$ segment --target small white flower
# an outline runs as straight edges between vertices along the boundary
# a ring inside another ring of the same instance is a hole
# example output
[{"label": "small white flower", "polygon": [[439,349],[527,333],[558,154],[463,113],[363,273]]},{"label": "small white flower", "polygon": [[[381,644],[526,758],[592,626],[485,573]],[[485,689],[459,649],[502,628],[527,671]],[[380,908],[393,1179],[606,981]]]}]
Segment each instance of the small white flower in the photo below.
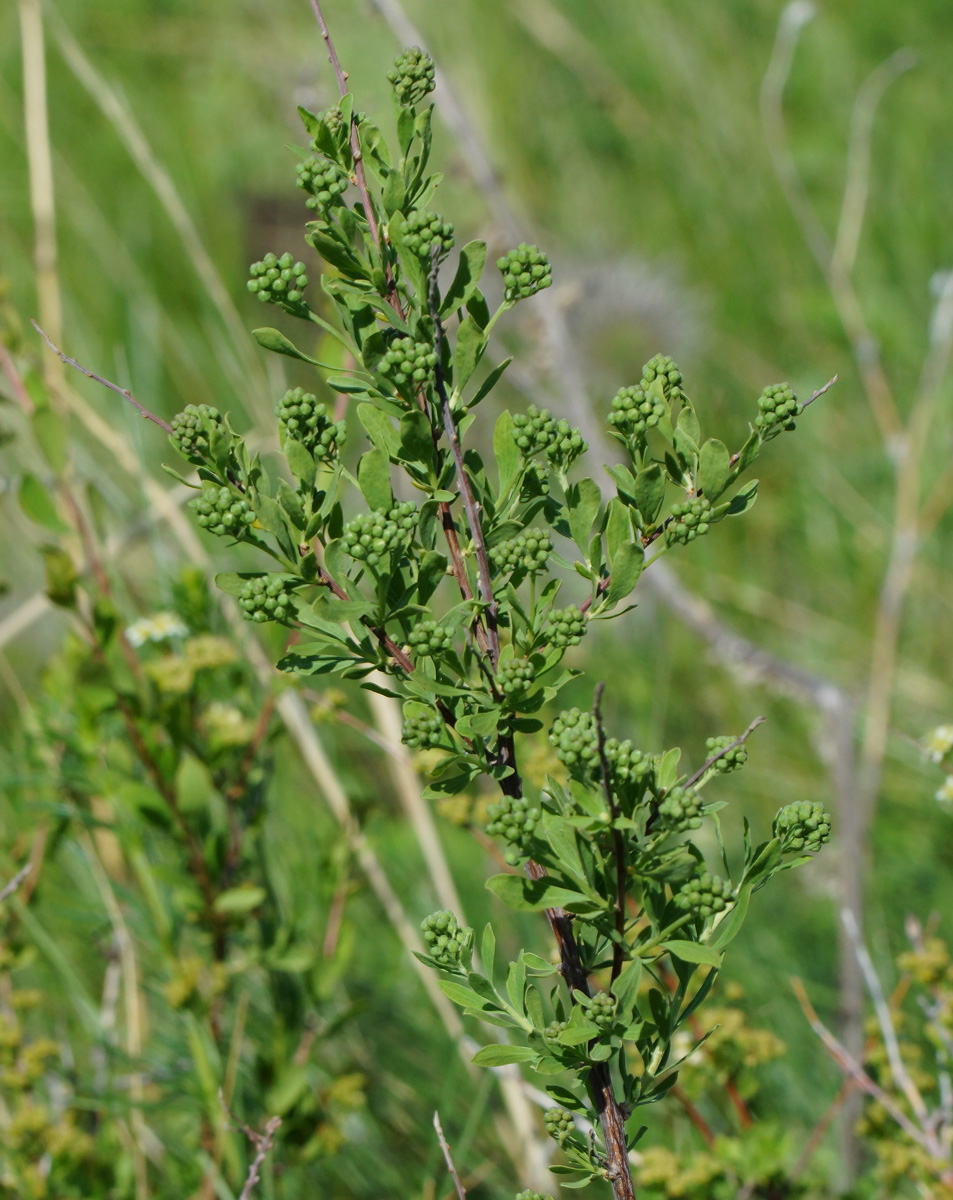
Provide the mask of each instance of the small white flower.
[{"label": "small white flower", "polygon": [[161,612],[149,617],[140,618],[126,628],[126,638],[132,646],[138,648],[148,641],[159,642],[175,637],[185,637],[189,630],[176,614],[168,612]]},{"label": "small white flower", "polygon": [[944,783],[935,794],[935,798],[938,802],[945,803],[953,803],[953,775],[948,775]]},{"label": "small white flower", "polygon": [[941,725],[931,731],[924,740],[924,749],[931,761],[938,763],[953,749],[953,725]]}]

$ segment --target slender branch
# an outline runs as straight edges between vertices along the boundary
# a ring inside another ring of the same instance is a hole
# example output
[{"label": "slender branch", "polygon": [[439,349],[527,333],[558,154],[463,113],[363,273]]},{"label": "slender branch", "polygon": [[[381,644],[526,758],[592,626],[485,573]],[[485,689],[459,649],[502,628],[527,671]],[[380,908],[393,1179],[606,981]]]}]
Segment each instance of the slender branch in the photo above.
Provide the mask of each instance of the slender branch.
[{"label": "slender branch", "polygon": [[672,1089],[672,1096],[681,1106],[692,1124],[699,1133],[709,1148],[713,1147],[715,1142],[714,1132],[680,1085],[676,1084]]},{"label": "slender branch", "polygon": [[[360,143],[357,118],[352,110],[350,121],[350,144],[355,166],[355,177],[373,242],[380,253],[381,247],[380,233],[367,185]],[[311,6],[327,48],[330,62],[334,70],[340,95],[343,99],[348,93],[347,83],[348,75],[342,68],[339,60],[318,0],[311,0]],[[400,311],[388,265],[388,299],[395,311]]]},{"label": "slender branch", "polygon": [[246,1180],[238,1200],[249,1200],[255,1187],[259,1181],[261,1168],[268,1154],[272,1148],[277,1131],[282,1124],[281,1117],[273,1116],[267,1121],[263,1133],[256,1133],[246,1124],[236,1119],[225,1100],[221,1087],[218,1093],[220,1103],[233,1126],[245,1134],[257,1151],[250,1166]]},{"label": "slender branch", "polygon": [[149,410],[134,397],[129,389],[125,389],[83,366],[76,360],[70,357],[58,348],[35,320],[31,318],[31,323],[52,351],[66,364],[118,394],[134,406],[142,417],[153,422],[166,432],[171,434],[173,427]]},{"label": "slender branch", "polygon": [[905,1133],[928,1153],[934,1153],[926,1137],[856,1061],[842,1044],[822,1023],[811,1003],[803,984],[799,978],[794,977],[789,981],[807,1020],[829,1054],[845,1073],[864,1091],[881,1104]]},{"label": "slender branch", "polygon": [[460,1179],[453,1161],[449,1145],[445,1137],[440,1120],[438,1111],[434,1110],[433,1123],[446,1164],[454,1183],[459,1200],[466,1200],[466,1192]]},{"label": "slender branch", "polygon": [[605,796],[612,820],[613,848],[616,876],[615,927],[618,935],[613,947],[613,959],[610,984],[614,982],[621,972],[624,962],[625,907],[626,893],[626,866],[624,841],[617,823],[619,810],[611,784],[611,774],[605,746],[605,732],[601,709],[602,698],[605,690],[605,682],[599,682],[595,688],[593,714],[596,726],[598,750]]},{"label": "slender branch", "polygon": [[753,720],[742,734],[705,761],[702,765],[682,786],[687,789],[693,787],[714,764],[737,747],[743,745],[754,730],[766,721],[766,717],[758,716]]},{"label": "slender branch", "polygon": [[463,502],[476,557],[480,596],[486,607],[486,619],[491,664],[495,672],[499,661],[500,645],[497,623],[498,605],[494,598],[489,560],[482,528],[479,506],[474,495],[472,485],[466,471],[463,452],[446,389],[442,365],[442,354],[445,338],[445,332],[439,313],[437,286],[438,252],[434,251],[429,278],[428,303],[430,314],[434,324],[436,363],[434,370],[434,383],[441,409],[442,422],[454,460],[458,490]]},{"label": "slender branch", "polygon": [[0,902],[2,902],[15,893],[30,873],[33,868],[32,861],[28,861],[8,882],[0,891]]},{"label": "slender branch", "polygon": [[888,1004],[872,961],[863,940],[856,917],[850,909],[844,907],[841,911],[841,919],[851,942],[872,1000],[895,1084],[902,1090],[919,1122],[925,1127],[929,1121],[929,1116],[925,1102],[903,1063],[895,1028]]}]

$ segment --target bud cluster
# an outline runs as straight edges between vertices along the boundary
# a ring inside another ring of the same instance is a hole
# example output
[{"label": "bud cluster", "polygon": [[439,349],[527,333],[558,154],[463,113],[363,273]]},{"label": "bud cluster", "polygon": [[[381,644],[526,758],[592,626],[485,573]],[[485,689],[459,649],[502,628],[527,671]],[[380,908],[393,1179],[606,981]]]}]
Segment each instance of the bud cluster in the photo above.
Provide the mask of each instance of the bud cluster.
[{"label": "bud cluster", "polygon": [[566,419],[555,420],[548,408],[539,409],[532,403],[525,413],[518,413],[513,418],[515,429],[515,441],[525,459],[529,459],[538,454],[545,453],[552,464],[562,470],[566,470],[588,447],[578,429],[574,429]]},{"label": "bud cluster", "polygon": [[398,337],[392,341],[389,348],[376,368],[400,390],[424,384],[432,378],[437,362],[437,356],[432,346],[424,342],[416,342],[410,337]]},{"label": "bud cluster", "polygon": [[251,265],[247,289],[263,302],[269,302],[294,307],[300,305],[303,300],[303,292],[308,283],[305,264],[301,261],[296,262],[289,251],[279,258],[273,253],[266,254],[262,260]]},{"label": "bud cluster", "polygon": [[408,644],[412,651],[421,656],[438,657],[452,645],[453,639],[452,631],[432,620],[425,620],[418,623],[408,636]]},{"label": "bud cluster", "polygon": [[357,515],[346,525],[342,537],[345,550],[350,556],[373,567],[388,562],[393,554],[406,546],[417,525],[418,515],[415,505],[411,500],[394,505],[389,511],[375,510]]},{"label": "bud cluster", "polygon": [[[560,713],[550,730],[549,740],[561,762],[575,775],[585,775],[600,770],[597,727],[593,714],[574,708]],[[605,756],[609,765],[612,787],[619,788],[642,779],[652,770],[652,759],[635,748],[630,739],[620,741],[615,738],[607,738],[604,745]]]},{"label": "bud cluster", "polygon": [[551,538],[544,532],[532,529],[498,544],[489,551],[490,560],[500,573],[507,573],[520,570],[533,574],[544,570],[548,559],[554,548]]},{"label": "bud cluster", "polygon": [[496,682],[499,689],[506,700],[513,701],[522,696],[530,689],[535,679],[535,670],[529,662],[519,659],[502,661],[499,665]]},{"label": "bud cluster", "polygon": [[310,210],[318,213],[325,219],[332,206],[344,204],[343,196],[349,184],[348,176],[334,163],[311,156],[296,165],[297,186],[309,193],[306,205]]},{"label": "bud cluster", "polygon": [[405,714],[403,721],[401,737],[402,742],[410,748],[419,749],[435,748],[442,743],[446,726],[439,714],[431,710],[426,712]]},{"label": "bud cluster", "polygon": [[497,266],[503,276],[505,301],[513,303],[532,296],[541,290],[550,286],[552,281],[552,268],[546,256],[537,246],[521,243],[517,248],[511,249],[508,253],[497,260]]},{"label": "bud cluster", "polygon": [[261,623],[268,621],[274,621],[285,624],[289,624],[294,615],[293,596],[293,584],[291,580],[279,575],[255,577],[245,582],[238,600],[238,604],[246,619]]},{"label": "bud cluster", "polygon": [[657,379],[661,381],[662,388],[666,401],[671,402],[682,395],[680,386],[683,379],[681,372],[670,356],[660,354],[656,354],[643,366],[642,375],[642,385],[647,390]]},{"label": "bud cluster", "polygon": [[418,47],[414,46],[403,51],[395,61],[393,70],[386,77],[392,85],[399,105],[403,107],[412,107],[421,102],[435,87],[435,65],[433,59]]},{"label": "bud cluster", "polygon": [[622,435],[638,438],[643,438],[649,428],[655,427],[664,415],[666,410],[663,402],[646,392],[641,383],[630,387],[621,388],[613,399],[608,420]]},{"label": "bud cluster", "polygon": [[815,853],[825,844],[830,841],[831,835],[832,819],[821,801],[802,801],[790,804],[782,808],[777,815],[774,822],[774,836],[781,839],[786,850],[800,851]]},{"label": "bud cluster", "polygon": [[579,645],[587,631],[588,625],[586,616],[573,604],[562,610],[554,609],[549,615],[546,633],[548,641],[554,646],[562,648]]},{"label": "bud cluster", "polygon": [[684,503],[672,505],[671,519],[666,528],[666,539],[669,544],[680,543],[686,544],[709,532],[711,517],[711,502],[704,496],[698,496]]},{"label": "bud cluster", "polygon": [[454,241],[454,226],[437,214],[415,209],[406,219],[403,240],[418,257],[429,263],[435,248],[441,258],[452,248]]},{"label": "bud cluster", "polygon": [[[722,755],[713,764],[713,768],[719,772],[726,774],[741,768],[747,760],[748,753],[744,743],[740,743]],[[738,739],[730,735],[718,736],[706,739],[706,757],[710,759],[719,754]]]},{"label": "bud cluster", "polygon": [[574,1131],[574,1122],[570,1112],[561,1108],[549,1108],[544,1115],[544,1122],[548,1134],[562,1146]]},{"label": "bud cluster", "polygon": [[345,421],[335,422],[328,417],[326,404],[318,402],[315,396],[298,387],[287,391],[275,408],[282,442],[288,437],[304,445],[316,459],[329,463],[337,457],[339,449],[346,437],[347,426]]},{"label": "bud cluster", "polygon": [[759,414],[755,419],[755,425],[762,435],[788,430],[793,430],[795,426],[794,418],[801,414],[802,407],[797,401],[796,395],[788,382],[764,388],[758,402]]},{"label": "bud cluster", "polygon": [[527,798],[523,797],[517,799],[504,795],[499,801],[488,806],[487,813],[489,820],[485,831],[492,836],[499,837],[507,844],[506,861],[511,865],[517,865],[520,860],[529,854],[528,846],[541,814],[539,807],[532,806]]},{"label": "bud cluster", "polygon": [[680,833],[693,829],[698,829],[701,825],[701,817],[702,805],[697,793],[690,789],[675,786],[665,796],[658,808],[658,814],[666,828],[673,832]]},{"label": "bud cluster", "polygon": [[702,917],[708,917],[725,910],[734,897],[731,883],[707,872],[684,884],[674,896],[674,902],[677,907]]},{"label": "bud cluster", "polygon": [[616,1004],[615,998],[608,993],[603,992],[594,996],[587,1012],[588,1019],[602,1031],[607,1031],[612,1027],[615,1018]]},{"label": "bud cluster", "polygon": [[208,485],[203,487],[201,495],[189,504],[197,514],[197,523],[202,527],[217,535],[229,535],[239,538],[256,521],[256,517],[246,500],[225,486]]},{"label": "bud cluster", "polygon": [[187,459],[206,459],[210,453],[209,430],[212,425],[222,425],[222,418],[217,409],[206,404],[196,405],[187,405],[184,410],[172,418],[170,437],[176,447]]},{"label": "bud cluster", "polygon": [[467,927],[461,927],[452,913],[448,909],[430,915],[421,923],[421,931],[427,952],[439,965],[451,969],[459,967],[470,955],[473,939],[473,930]]}]

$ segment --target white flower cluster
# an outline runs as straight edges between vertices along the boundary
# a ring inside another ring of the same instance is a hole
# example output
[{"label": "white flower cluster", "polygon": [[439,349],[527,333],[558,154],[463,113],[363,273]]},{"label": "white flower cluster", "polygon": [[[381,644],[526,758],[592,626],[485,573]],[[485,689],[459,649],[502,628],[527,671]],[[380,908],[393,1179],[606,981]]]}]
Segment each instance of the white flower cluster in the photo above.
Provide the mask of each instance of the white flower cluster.
[{"label": "white flower cluster", "polygon": [[948,775],[944,783],[935,794],[935,799],[941,803],[949,803],[953,804],[953,775]]},{"label": "white flower cluster", "polygon": [[923,744],[925,752],[932,762],[939,763],[953,750],[953,725],[941,725],[932,730],[926,737]]},{"label": "white flower cluster", "polygon": [[149,641],[160,642],[175,637],[185,637],[189,630],[176,614],[168,612],[161,612],[148,617],[142,617],[126,628],[125,635],[131,646],[137,648]]}]

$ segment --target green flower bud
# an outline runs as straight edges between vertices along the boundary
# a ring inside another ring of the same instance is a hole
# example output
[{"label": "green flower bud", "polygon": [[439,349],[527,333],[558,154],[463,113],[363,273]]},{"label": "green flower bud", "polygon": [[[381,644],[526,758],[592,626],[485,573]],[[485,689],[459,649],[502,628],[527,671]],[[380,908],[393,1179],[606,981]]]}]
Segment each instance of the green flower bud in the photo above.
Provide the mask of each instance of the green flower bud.
[{"label": "green flower bud", "polygon": [[823,844],[829,843],[831,836],[832,818],[820,801],[802,801],[790,804],[782,808],[777,815],[774,822],[774,836],[782,840],[784,850],[811,853],[817,853]]},{"label": "green flower bud", "polygon": [[554,549],[552,541],[548,534],[535,530],[527,531],[500,543],[489,551],[489,559],[501,574],[521,570],[533,575],[545,569],[548,558]]},{"label": "green flower bud", "polygon": [[574,1123],[571,1113],[561,1108],[549,1108],[544,1115],[544,1122],[548,1134],[562,1146],[569,1139],[574,1130]]},{"label": "green flower bud", "polygon": [[588,628],[587,618],[575,605],[571,605],[565,609],[560,610],[554,609],[549,616],[546,631],[547,640],[550,644],[562,648],[579,645]]},{"label": "green flower bud", "polygon": [[222,416],[214,407],[204,404],[196,406],[188,404],[184,410],[172,418],[170,439],[175,447],[184,457],[193,461],[205,461],[210,453],[209,435],[212,428],[222,425]]},{"label": "green flower bud", "polygon": [[338,457],[338,453],[346,438],[347,428],[345,421],[334,422],[328,415],[326,405],[317,401],[316,397],[300,388],[296,388],[286,392],[275,408],[282,446],[288,437],[305,446],[317,460],[329,465]]},{"label": "green flower bud", "polygon": [[307,207],[327,222],[332,207],[344,205],[344,195],[349,183],[347,175],[334,163],[313,156],[297,164],[296,169],[298,187],[308,192]]},{"label": "green flower bud", "polygon": [[454,241],[453,225],[445,221],[440,215],[422,210],[415,210],[406,218],[403,240],[414,253],[428,265],[434,252],[441,258],[452,248]]},{"label": "green flower bud", "polygon": [[279,575],[272,575],[253,578],[245,581],[237,603],[246,619],[260,623],[271,621],[290,625],[295,613],[293,602],[294,581]]},{"label": "green flower bud", "polygon": [[287,252],[279,258],[271,252],[260,261],[252,264],[247,287],[260,301],[274,303],[295,315],[302,315],[308,310],[303,301],[303,292],[308,282],[304,263],[296,260]]},{"label": "green flower bud", "polygon": [[552,270],[546,255],[536,247],[522,242],[517,248],[513,249],[497,260],[497,266],[503,276],[505,301],[513,303],[532,296],[541,290],[550,286],[552,281]]},{"label": "green flower bud", "polygon": [[758,401],[759,413],[754,423],[764,441],[784,430],[792,430],[796,427],[794,418],[801,414],[802,408],[789,384],[784,383],[765,387]]},{"label": "green flower bud", "polygon": [[535,679],[535,671],[531,664],[523,660],[514,659],[505,661],[500,663],[497,675],[497,685],[506,700],[514,701],[524,696],[530,690]]},{"label": "green flower bud", "polygon": [[680,833],[699,828],[701,824],[702,805],[697,793],[690,789],[675,786],[667,793],[658,808],[658,814],[664,827],[672,832]]},{"label": "green flower bud", "polygon": [[421,930],[427,953],[442,967],[452,970],[466,966],[472,952],[473,929],[459,926],[452,912],[444,910],[430,915],[421,924]]},{"label": "green flower bud", "polygon": [[711,504],[707,497],[699,496],[684,503],[672,505],[671,519],[666,528],[666,539],[669,544],[680,543],[686,544],[707,533],[711,525]]},{"label": "green flower bud", "polygon": [[418,623],[408,636],[408,646],[417,655],[439,658],[443,652],[451,647],[453,640],[453,635],[450,630],[431,620],[425,620]]},{"label": "green flower bud", "polygon": [[708,917],[725,910],[734,898],[733,890],[729,882],[707,872],[683,884],[673,898],[676,906],[697,916]]},{"label": "green flower bud", "polygon": [[247,500],[235,490],[206,483],[199,497],[189,503],[197,515],[197,523],[210,532],[220,536],[231,536],[237,539],[247,536],[250,526],[255,523],[256,517]]},{"label": "green flower bud", "polygon": [[349,555],[373,568],[387,569],[395,555],[405,551],[417,527],[418,515],[416,507],[411,500],[396,505],[386,512],[379,510],[359,514],[345,526],[342,537],[344,548]]},{"label": "green flower bud", "polygon": [[446,734],[445,722],[437,712],[432,710],[422,713],[405,713],[403,721],[401,739],[404,744],[411,748],[418,749],[434,748],[444,743]]},{"label": "green flower bud", "polygon": [[600,993],[594,996],[586,1014],[590,1022],[597,1026],[603,1032],[608,1031],[615,1022],[616,1001],[614,997],[607,993]]},{"label": "green flower bud", "polygon": [[523,859],[529,857],[529,846],[537,823],[541,815],[539,807],[531,805],[525,797],[516,799],[504,795],[499,801],[488,806],[487,813],[489,820],[485,831],[492,836],[501,838],[507,845],[505,856],[507,863],[515,866]]},{"label": "green flower bud", "polygon": [[437,363],[437,356],[431,344],[423,342],[415,342],[411,337],[397,337],[391,341],[389,347],[377,367],[378,372],[388,380],[406,397],[412,397],[417,390],[427,388],[431,383]]},{"label": "green flower bud", "polygon": [[396,60],[392,71],[388,73],[387,78],[392,85],[399,105],[403,107],[412,107],[421,102],[435,87],[435,64],[431,57],[425,53],[418,47],[414,46],[402,52]]},{"label": "green flower bud", "polygon": [[[748,754],[745,744],[741,743],[725,753],[713,764],[715,770],[725,774],[741,768],[747,760]],[[737,738],[730,735],[725,735],[706,739],[706,758],[710,759],[737,740]]]}]

